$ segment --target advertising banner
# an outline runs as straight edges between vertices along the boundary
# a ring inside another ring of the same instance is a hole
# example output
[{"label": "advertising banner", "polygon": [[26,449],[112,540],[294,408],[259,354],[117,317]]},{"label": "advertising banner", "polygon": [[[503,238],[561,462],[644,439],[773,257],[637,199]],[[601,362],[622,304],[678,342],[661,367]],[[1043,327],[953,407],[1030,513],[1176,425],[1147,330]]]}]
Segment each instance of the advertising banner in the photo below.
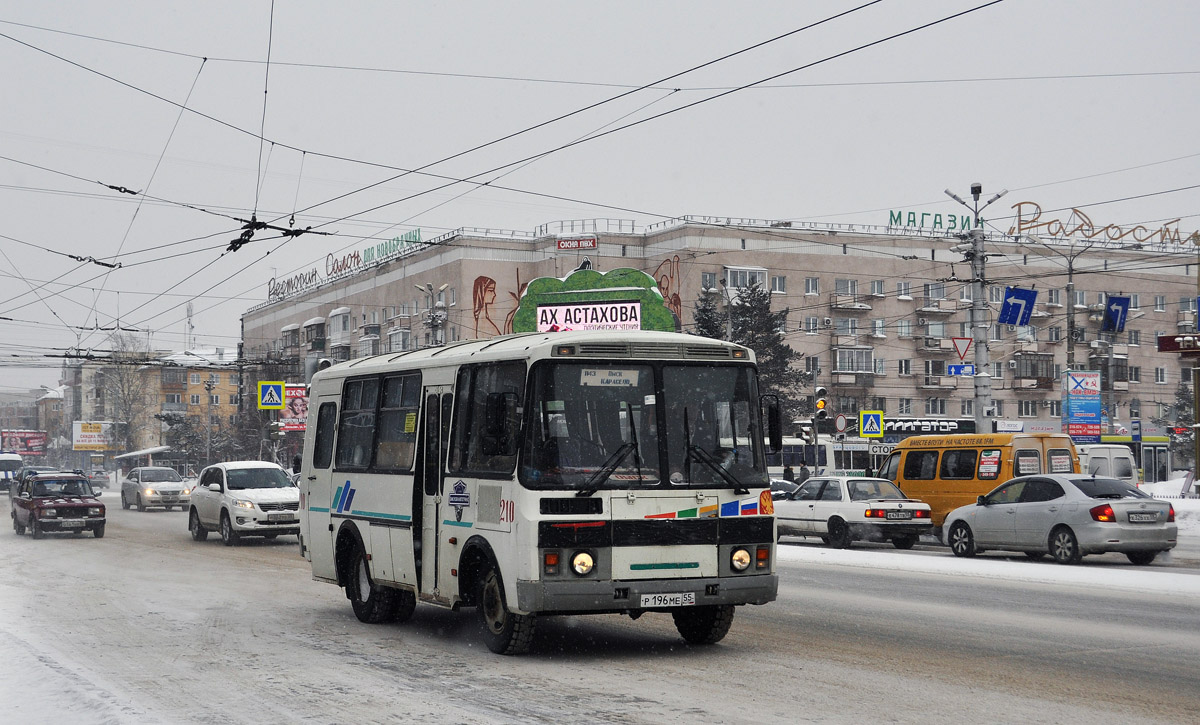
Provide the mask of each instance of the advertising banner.
[{"label": "advertising banner", "polygon": [[1063,393],[1065,399],[1063,409],[1063,423],[1065,430],[1071,437],[1075,443],[1101,443],[1101,425],[1102,417],[1101,394],[1101,373],[1097,371],[1070,371],[1063,376]]},{"label": "advertising banner", "polygon": [[0,432],[0,451],[16,453],[22,456],[39,456],[46,454],[47,433],[43,431],[19,430],[8,430]]},{"label": "advertising banner", "polygon": [[279,421],[282,425],[282,431],[305,431],[308,412],[307,386],[287,384],[285,389],[286,405],[279,415]]},{"label": "advertising banner", "polygon": [[107,421],[101,422],[75,421],[72,425],[72,438],[73,450],[80,451],[85,450],[104,451],[113,449],[112,436],[112,423]]}]

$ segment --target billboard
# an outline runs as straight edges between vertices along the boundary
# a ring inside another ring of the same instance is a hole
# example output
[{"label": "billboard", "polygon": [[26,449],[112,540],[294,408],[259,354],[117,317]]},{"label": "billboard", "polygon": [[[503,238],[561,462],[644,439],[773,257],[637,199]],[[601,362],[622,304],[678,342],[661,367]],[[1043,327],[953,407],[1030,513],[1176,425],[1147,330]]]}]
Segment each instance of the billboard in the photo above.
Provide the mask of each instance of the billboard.
[{"label": "billboard", "polygon": [[308,405],[307,386],[288,384],[285,387],[285,396],[286,400],[285,407],[280,411],[278,420],[282,425],[282,431],[305,431],[308,412]]},{"label": "billboard", "polygon": [[19,454],[23,456],[39,456],[46,454],[47,433],[43,431],[21,430],[6,430],[0,432],[0,450]]},{"label": "billboard", "polygon": [[1101,373],[1097,371],[1068,371],[1063,377],[1063,390],[1065,401],[1063,408],[1063,427],[1075,443],[1101,443]]},{"label": "billboard", "polygon": [[72,449],[78,451],[100,451],[113,450],[112,428],[113,424],[107,421],[75,421],[72,425]]}]

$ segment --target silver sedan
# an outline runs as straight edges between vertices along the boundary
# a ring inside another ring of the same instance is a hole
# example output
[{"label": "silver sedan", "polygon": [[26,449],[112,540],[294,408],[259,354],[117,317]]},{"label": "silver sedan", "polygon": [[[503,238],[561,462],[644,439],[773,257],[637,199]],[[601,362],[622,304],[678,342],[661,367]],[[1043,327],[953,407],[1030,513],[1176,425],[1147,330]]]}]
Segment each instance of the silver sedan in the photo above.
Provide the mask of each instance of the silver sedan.
[{"label": "silver sedan", "polygon": [[1167,501],[1156,500],[1135,487],[1116,479],[1073,474],[1055,474],[1022,477],[1009,480],[972,504],[954,510],[946,517],[943,530],[950,548],[956,556],[967,557],[992,549],[1024,552],[1033,559],[1049,553],[1058,563],[1077,564],[1084,555],[1111,552],[1123,552],[1133,564],[1142,565],[1151,563],[1159,553],[1176,547],[1177,528],[1173,506]]}]

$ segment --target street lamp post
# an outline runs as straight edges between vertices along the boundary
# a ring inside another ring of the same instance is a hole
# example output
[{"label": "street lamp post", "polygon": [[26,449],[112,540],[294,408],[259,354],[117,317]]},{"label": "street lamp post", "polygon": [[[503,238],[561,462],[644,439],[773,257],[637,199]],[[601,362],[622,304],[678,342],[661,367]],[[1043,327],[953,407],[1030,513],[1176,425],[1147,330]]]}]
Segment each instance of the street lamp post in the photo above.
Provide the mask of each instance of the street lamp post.
[{"label": "street lamp post", "polygon": [[1075,260],[1084,252],[1090,249],[1094,242],[1090,241],[1076,252],[1073,241],[1070,245],[1068,255],[1063,253],[1037,236],[1029,234],[1027,238],[1063,258],[1067,265],[1066,303],[1068,312],[1066,321],[1067,331],[1067,350],[1066,371],[1071,373],[1075,368],[1075,354],[1074,350],[1077,336],[1075,318],[1075,290],[1073,280],[1073,276]]},{"label": "street lamp post", "polygon": [[211,375],[204,383],[204,387],[207,393],[207,411],[205,424],[206,436],[206,466],[212,463],[211,450],[212,417],[211,413],[212,407],[212,392],[216,385],[216,381],[212,379]]},{"label": "street lamp post", "polygon": [[1108,351],[1107,358],[1107,365],[1105,377],[1106,387],[1102,387],[1102,393],[1107,395],[1104,404],[1104,409],[1107,413],[1108,421],[1105,433],[1111,435],[1114,431],[1114,422],[1116,413],[1114,363],[1114,345],[1111,341],[1100,339],[1092,341],[1092,345],[1097,347],[1101,345],[1107,346]]},{"label": "street lamp post", "polygon": [[726,341],[733,341],[732,299],[725,279],[721,279],[719,282],[726,305]]},{"label": "street lamp post", "polygon": [[427,283],[424,287],[418,284],[413,286],[427,296],[427,310],[424,325],[431,330],[432,345],[437,346],[445,343],[443,330],[447,317],[443,303],[437,301],[437,297],[449,287],[448,283],[442,285],[435,291],[432,284]]},{"label": "street lamp post", "polygon": [[972,276],[972,304],[970,310],[973,343],[975,348],[974,361],[976,374],[974,378],[974,417],[977,430],[983,433],[986,416],[992,412],[990,365],[986,331],[988,327],[987,316],[984,240],[983,220],[980,215],[982,211],[1006,194],[1008,190],[1002,190],[981,206],[979,202],[982,192],[982,185],[974,182],[971,186],[973,205],[968,204],[947,188],[944,193],[973,212],[973,226],[969,234],[970,248],[965,254],[971,264]]}]

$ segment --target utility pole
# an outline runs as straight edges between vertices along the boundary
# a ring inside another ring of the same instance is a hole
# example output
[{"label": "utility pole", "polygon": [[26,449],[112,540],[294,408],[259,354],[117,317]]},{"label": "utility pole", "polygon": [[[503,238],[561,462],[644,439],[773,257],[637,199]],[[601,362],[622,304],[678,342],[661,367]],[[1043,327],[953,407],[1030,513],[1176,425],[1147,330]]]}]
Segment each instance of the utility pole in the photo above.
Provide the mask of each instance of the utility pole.
[{"label": "utility pole", "polygon": [[428,310],[423,324],[431,331],[431,346],[437,346],[445,344],[444,332],[443,330],[447,317],[444,303],[437,300],[437,296],[444,292],[449,287],[448,283],[442,285],[435,291],[432,284],[427,284],[423,287],[417,283],[413,286],[426,295]]},{"label": "utility pole", "polygon": [[726,304],[725,308],[726,312],[726,341],[733,342],[732,300],[728,288],[727,283],[725,279],[720,279],[719,282],[723,295]]},{"label": "utility pole", "polygon": [[212,464],[211,449],[212,417],[211,415],[212,403],[212,392],[216,386],[216,382],[212,377],[211,372],[204,383],[204,387],[207,392],[207,410],[205,423],[206,437],[206,466]]},{"label": "utility pole", "polygon": [[974,381],[974,415],[977,433],[987,432],[984,425],[988,416],[993,413],[992,408],[990,363],[987,345],[987,313],[984,240],[983,220],[980,215],[983,210],[1006,194],[1008,190],[1002,190],[981,206],[979,202],[983,186],[978,182],[971,185],[973,205],[969,205],[948,189],[944,193],[973,212],[973,226],[969,234],[970,248],[965,254],[971,264],[972,276],[972,305],[970,309],[970,321],[975,352],[974,357],[975,372]]}]

